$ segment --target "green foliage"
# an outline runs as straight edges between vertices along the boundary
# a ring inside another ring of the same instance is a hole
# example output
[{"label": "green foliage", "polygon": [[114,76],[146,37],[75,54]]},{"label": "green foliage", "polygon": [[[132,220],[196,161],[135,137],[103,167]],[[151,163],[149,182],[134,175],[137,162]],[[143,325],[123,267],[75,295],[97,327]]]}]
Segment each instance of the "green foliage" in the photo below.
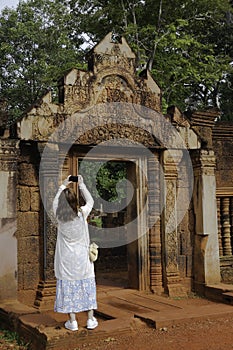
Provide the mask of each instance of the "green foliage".
[{"label": "green foliage", "polygon": [[68,25],[70,16],[67,7],[58,1],[46,0],[34,0],[27,3],[21,2],[16,11],[15,10],[5,9],[0,16],[0,76],[1,98],[7,98],[9,109],[10,120],[14,120],[37,99],[49,89],[55,90],[57,85],[56,80],[67,70],[75,66],[80,60],[80,51],[77,50],[77,44],[83,43],[81,41],[74,44],[70,39],[70,29]]},{"label": "green foliage", "polygon": [[125,194],[124,189],[118,188],[117,192],[116,186],[119,181],[126,178],[126,169],[124,163],[112,162],[107,162],[100,168],[97,174],[97,187],[100,197],[105,199],[106,200],[111,202],[116,201],[122,201],[120,200],[126,197],[126,192]]},{"label": "green foliage", "polygon": [[92,224],[91,225],[95,226],[99,228],[102,228],[102,218],[100,217],[95,216],[97,217],[89,217],[88,222]]},{"label": "green foliage", "polygon": [[222,115],[222,120],[233,120],[233,76],[233,72],[227,76],[225,80],[223,80],[219,87],[219,93],[221,98],[222,104],[222,109],[221,107]]},{"label": "green foliage", "polygon": [[16,347],[17,349],[19,345],[20,347],[20,349],[29,349],[29,344],[26,344],[20,337],[18,333],[11,331],[3,329],[0,329],[0,338],[2,341],[2,343],[6,342],[6,344],[9,343],[9,346],[15,349]]},{"label": "green foliage", "polygon": [[80,171],[85,180],[85,182],[90,190],[94,198],[97,199],[102,198],[107,201],[112,202],[119,202],[126,197],[125,189],[120,187],[116,189],[117,183],[121,180],[126,179],[126,168],[125,163],[121,162],[115,162],[111,161],[107,162],[91,161],[84,160],[83,162],[80,162]]},{"label": "green foliage", "polygon": [[[7,99],[9,108],[10,119],[14,120],[49,88],[56,94],[56,80],[66,71],[71,68],[83,66],[85,51],[99,41],[110,31],[118,35],[124,35],[137,56],[137,67],[139,71],[146,67],[150,69],[154,78],[163,91],[163,103],[164,111],[168,105],[176,105],[181,109],[203,109],[211,106],[218,107],[231,119],[232,81],[233,34],[233,16],[232,3],[227,0],[172,0],[119,0],[29,0],[25,2],[21,1],[16,10],[4,9],[0,15],[0,96]],[[86,41],[86,50],[81,48]]]},{"label": "green foliage", "polygon": [[152,72],[154,78],[162,89],[163,93],[163,106],[176,105],[182,109],[201,109],[213,106],[226,110],[227,99],[222,95],[231,93],[227,84],[220,90],[229,75],[231,68],[233,40],[233,16],[232,5],[226,0],[199,0],[173,1],[167,0],[159,1],[149,0],[141,1],[137,0],[127,1],[103,1],[73,1],[73,11],[77,16],[79,10],[85,8],[82,14],[81,28],[85,31],[94,42],[98,42],[109,30],[110,25],[112,31],[125,36],[127,40],[137,55],[137,62],[139,70],[147,66]]}]

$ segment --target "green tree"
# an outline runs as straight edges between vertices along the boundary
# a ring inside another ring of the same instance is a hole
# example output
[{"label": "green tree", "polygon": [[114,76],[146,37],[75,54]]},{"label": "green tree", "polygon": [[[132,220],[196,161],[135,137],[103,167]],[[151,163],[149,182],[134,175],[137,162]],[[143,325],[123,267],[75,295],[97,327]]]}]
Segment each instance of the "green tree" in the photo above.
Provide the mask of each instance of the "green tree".
[{"label": "green tree", "polygon": [[233,73],[227,76],[226,79],[222,81],[219,88],[221,103],[222,120],[233,120]]},{"label": "green tree", "polygon": [[232,84],[233,17],[232,2],[225,0],[110,0],[28,0],[25,4],[22,0],[16,10],[5,9],[0,16],[0,95],[3,100],[7,98],[10,117],[12,121],[16,118],[47,89],[55,90],[56,81],[66,70],[83,64],[84,52],[81,45],[86,41],[86,51],[91,46],[102,39],[109,31],[113,31],[116,41],[119,36],[124,35],[137,56],[137,67],[138,71],[148,68],[163,91],[163,100],[164,112],[168,105],[176,105],[181,109],[201,109],[213,106],[221,109],[226,118],[232,118],[231,108]]},{"label": "green tree", "polygon": [[58,0],[34,0],[27,3],[21,2],[16,10],[4,9],[0,16],[0,92],[1,98],[5,98],[8,103],[10,122],[18,118],[25,109],[26,109],[48,89],[52,89],[55,93],[56,85],[56,81],[66,70],[77,66],[77,64],[82,62],[80,46],[83,42],[81,38],[74,43],[70,38],[71,34],[69,25],[70,15],[67,7]]},{"label": "green tree", "polygon": [[119,202],[127,196],[125,189],[121,187],[117,188],[117,185],[120,180],[126,179],[127,175],[126,170],[126,165],[124,162],[110,161],[104,163],[97,161],[88,161],[84,159],[84,162],[80,161],[79,165],[81,173],[85,179],[85,182],[93,195],[95,199],[103,198],[105,200],[111,202]]},{"label": "green tree", "polygon": [[[89,36],[92,41],[97,42],[109,31],[109,26],[117,34],[125,36],[137,55],[138,69],[149,68],[163,91],[163,98],[164,110],[169,105],[174,104],[183,109],[191,108],[200,109],[212,106],[223,108],[226,101],[223,95],[229,93],[227,82],[232,73],[231,63],[232,59],[232,6],[228,0],[190,0],[182,1],[158,0],[126,0],[116,1],[94,0],[86,1],[70,1],[71,13],[76,16],[81,12],[82,18],[80,28]],[[220,90],[225,81],[224,89]]]}]

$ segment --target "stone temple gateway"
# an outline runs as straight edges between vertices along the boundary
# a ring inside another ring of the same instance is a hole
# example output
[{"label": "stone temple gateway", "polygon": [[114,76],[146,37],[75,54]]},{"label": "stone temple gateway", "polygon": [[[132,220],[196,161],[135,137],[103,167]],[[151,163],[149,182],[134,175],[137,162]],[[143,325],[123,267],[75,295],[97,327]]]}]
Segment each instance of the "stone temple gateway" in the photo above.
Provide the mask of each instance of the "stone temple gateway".
[{"label": "stone temple gateway", "polygon": [[[124,250],[126,287],[172,296],[185,296],[193,291],[211,297],[215,291],[224,298],[224,290],[232,290],[233,276],[233,127],[217,121],[218,111],[194,112],[189,115],[183,114],[175,107],[169,108],[165,116],[161,111],[161,90],[147,70],[138,75],[135,69],[135,56],[123,37],[120,42],[113,42],[111,32],[88,55],[88,71],[72,69],[58,82],[59,102],[53,102],[51,92],[46,93],[41,100],[33,105],[18,124],[16,136],[5,130],[0,139],[1,218],[0,246],[1,252],[0,283],[0,300],[14,298],[43,309],[50,308],[54,300],[55,286],[53,263],[56,229],[50,214],[51,201],[58,184],[69,174],[78,174],[81,159],[125,162],[128,179],[134,187],[132,200],[125,210],[121,223],[126,227],[126,236],[134,236],[123,247],[108,251],[109,257],[96,264],[97,275],[101,278],[112,261],[111,270],[116,269]],[[186,172],[182,147],[172,147],[172,130],[179,134],[190,160],[193,185],[184,180]],[[179,221],[182,203],[189,194],[190,198],[185,212]],[[105,223],[120,220],[119,215],[114,214],[105,216]],[[51,136],[58,130],[56,136],[51,142]],[[127,225],[135,218],[134,225]],[[168,141],[169,146],[160,140]],[[117,139],[119,144],[113,142]]]}]

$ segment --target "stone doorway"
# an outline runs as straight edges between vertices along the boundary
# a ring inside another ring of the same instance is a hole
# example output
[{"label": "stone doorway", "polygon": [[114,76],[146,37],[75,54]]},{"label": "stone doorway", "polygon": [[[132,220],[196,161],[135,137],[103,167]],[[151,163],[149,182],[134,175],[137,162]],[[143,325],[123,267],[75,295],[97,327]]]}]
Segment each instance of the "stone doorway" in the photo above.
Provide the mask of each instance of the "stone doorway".
[{"label": "stone doorway", "polygon": [[[101,169],[100,162],[104,166],[107,164],[114,165],[112,168],[118,169],[119,178],[117,181],[117,173],[113,182],[113,188],[118,186],[117,199],[109,202],[107,198],[99,196],[92,187],[92,192],[95,202],[94,207],[90,216],[89,225],[91,240],[99,243],[99,258],[95,264],[97,285],[106,286],[111,286],[123,288],[131,288],[139,290],[144,290],[149,288],[149,269],[148,242],[146,216],[139,215],[145,208],[146,203],[145,190],[146,182],[145,175],[140,170],[142,163],[146,169],[147,160],[142,157],[131,158],[125,154],[113,158],[104,156],[100,154],[98,158],[84,157],[76,154],[72,161],[73,167],[77,169],[77,173],[81,173],[84,177],[89,189],[94,180],[87,177],[91,175],[89,167],[93,169],[93,165],[97,164],[97,168]],[[95,171],[91,173],[95,178]],[[100,185],[99,189],[101,193]]]},{"label": "stone doorway", "polygon": [[[12,231],[7,229],[7,237],[13,248],[8,258],[7,270],[1,269],[1,299],[17,297],[21,293],[21,300],[25,300],[25,293],[30,294],[30,300],[34,299],[37,285],[37,306],[46,308],[54,300],[55,282],[53,267],[54,248],[56,239],[56,228],[50,217],[51,204],[59,182],[66,176],[77,173],[77,159],[90,155],[90,149],[100,148],[109,139],[114,146],[119,141],[115,152],[110,152],[107,146],[95,158],[128,162],[134,164],[128,174],[136,183],[134,205],[128,206],[127,214],[130,222],[133,213],[137,213],[137,221],[129,227],[129,235],[136,233],[137,239],[132,240],[123,257],[127,257],[127,274],[131,288],[151,291],[158,294],[166,293],[170,296],[180,296],[192,290],[205,294],[209,285],[219,284],[220,280],[220,260],[221,262],[222,278],[226,281],[223,274],[231,274],[230,209],[231,183],[225,179],[223,171],[230,171],[228,148],[232,134],[228,126],[216,125],[217,112],[194,112],[189,115],[182,113],[174,106],[169,108],[166,115],[161,114],[161,90],[148,71],[144,70],[139,75],[135,70],[135,56],[123,37],[117,44],[113,39],[110,32],[103,40],[92,49],[88,56],[88,69],[85,71],[73,69],[66,73],[59,82],[59,103],[53,101],[51,91],[47,92],[38,103],[34,103],[17,125],[17,138],[12,140],[8,129],[1,140],[1,175],[6,185],[2,187],[2,196],[7,204],[1,214],[2,229],[6,229],[5,223],[13,223]],[[182,180],[186,167],[179,155],[169,156],[169,149],[176,149],[173,138],[176,133],[171,132],[169,125],[173,125],[184,142],[185,149],[189,150],[192,162],[189,168],[194,170],[194,190],[190,191],[189,182]],[[182,222],[176,226],[180,212],[177,204],[183,202],[183,196],[177,201],[178,188],[193,196],[186,211]],[[142,145],[153,153],[147,158],[143,154],[138,156],[137,144]],[[1,245],[4,251],[5,233],[1,238]],[[215,180],[217,180],[217,202],[218,216],[216,208],[216,189]],[[216,161],[214,152],[217,152],[217,173],[215,173]],[[139,170],[140,166],[145,169],[146,177]],[[119,152],[119,142],[125,149]],[[219,219],[219,238],[218,234],[217,219]],[[67,146],[72,144],[69,154]],[[43,158],[45,148],[47,156]],[[12,288],[9,294],[9,284]],[[144,108],[149,109],[145,114]],[[43,196],[45,203],[40,200]]]}]

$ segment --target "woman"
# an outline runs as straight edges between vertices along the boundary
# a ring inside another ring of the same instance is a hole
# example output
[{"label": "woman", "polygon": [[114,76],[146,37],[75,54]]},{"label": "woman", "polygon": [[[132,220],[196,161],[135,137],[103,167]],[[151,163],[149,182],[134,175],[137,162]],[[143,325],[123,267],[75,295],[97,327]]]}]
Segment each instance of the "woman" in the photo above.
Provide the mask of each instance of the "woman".
[{"label": "woman", "polygon": [[59,188],[53,202],[53,211],[58,223],[58,232],[56,245],[54,266],[57,283],[56,289],[55,312],[65,313],[69,313],[69,319],[65,324],[65,328],[74,331],[78,330],[78,324],[76,318],[76,313],[88,310],[87,329],[94,329],[99,325],[94,315],[93,309],[97,309],[96,294],[96,285],[95,280],[94,265],[89,258],[89,247],[90,241],[88,229],[87,218],[92,209],[94,201],[90,193],[87,189],[84,183],[81,175],[78,175],[78,182],[79,188],[86,202],[79,210],[76,195],[73,190],[66,187],[71,183],[68,177]]}]

